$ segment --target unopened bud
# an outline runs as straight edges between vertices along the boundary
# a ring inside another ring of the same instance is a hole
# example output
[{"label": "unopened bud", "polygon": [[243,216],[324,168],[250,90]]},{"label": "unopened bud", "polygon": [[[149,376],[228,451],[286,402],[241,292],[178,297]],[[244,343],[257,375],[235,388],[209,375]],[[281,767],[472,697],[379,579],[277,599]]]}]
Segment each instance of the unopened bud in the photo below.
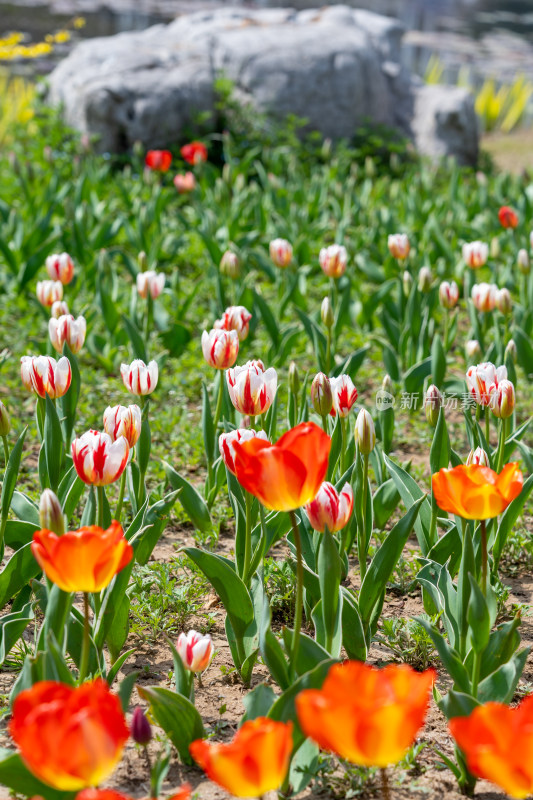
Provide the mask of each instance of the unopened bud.
[{"label": "unopened bud", "polygon": [[512,301],[510,293],[507,288],[502,288],[497,292],[496,299],[496,306],[500,312],[505,315],[510,314],[512,310]]},{"label": "unopened bud", "polygon": [[506,419],[512,415],[515,407],[515,395],[514,386],[511,381],[505,379],[500,381],[496,387],[490,392],[490,400],[489,405],[496,417]]},{"label": "unopened bud", "polygon": [[490,463],[488,455],[484,449],[478,446],[475,450],[471,450],[467,458],[466,463],[467,466],[474,464],[475,465],[485,466],[490,468]]},{"label": "unopened bud", "polygon": [[426,294],[430,291],[433,280],[433,276],[431,270],[428,266],[425,266],[420,269],[418,276],[418,287],[419,291]]},{"label": "unopened bud", "polygon": [[500,256],[501,250],[500,243],[498,237],[493,237],[490,244],[490,254],[491,258],[496,259]]},{"label": "unopened bud", "polygon": [[369,455],[375,447],[376,440],[375,427],[372,417],[366,409],[361,409],[356,419],[354,435],[356,444],[359,448],[360,453],[364,455]]},{"label": "unopened bud", "polygon": [[437,425],[440,409],[443,404],[443,397],[437,386],[432,384],[428,388],[426,393],[424,405],[425,407],[426,418],[429,424],[433,427]]},{"label": "unopened bud", "polygon": [[230,250],[226,250],[223,255],[220,262],[220,272],[228,277],[235,279],[240,275],[240,263],[237,254]]},{"label": "unopened bud", "polygon": [[0,402],[0,436],[5,437],[9,432],[11,427],[9,414],[5,406],[1,400]]},{"label": "unopened bud", "polygon": [[298,395],[300,388],[300,382],[298,370],[296,363],[292,360],[289,367],[288,381],[289,379],[289,388],[293,394]]},{"label": "unopened bud", "polygon": [[131,735],[134,741],[138,744],[144,746],[148,745],[152,738],[152,731],[151,726],[143,710],[139,705],[134,710],[130,729]]},{"label": "unopened bud", "polygon": [[410,273],[406,269],[403,274],[402,282],[403,284],[403,290],[405,295],[408,296],[410,292],[413,283],[413,279]]},{"label": "unopened bud", "polygon": [[467,357],[470,362],[475,363],[479,362],[482,357],[482,352],[481,347],[479,341],[475,339],[471,339],[466,342],[465,346],[465,350]]},{"label": "unopened bud", "polygon": [[331,412],[333,405],[333,401],[331,385],[328,376],[321,372],[314,377],[311,387],[311,402],[316,413],[323,417],[327,415]]},{"label": "unopened bud", "polygon": [[393,394],[393,383],[391,378],[389,374],[386,374],[383,379],[381,389],[389,394]]},{"label": "unopened bud", "polygon": [[515,364],[517,360],[517,348],[514,339],[510,339],[505,349],[505,360],[509,356],[512,360]]},{"label": "unopened bud", "polygon": [[322,302],[321,309],[321,316],[322,322],[327,328],[331,328],[334,323],[334,314],[332,306],[329,297],[325,297]]},{"label": "unopened bud", "polygon": [[49,489],[45,489],[41,496],[39,510],[40,523],[42,528],[51,531],[60,536],[65,533],[64,518],[60,503],[55,493]]},{"label": "unopened bud", "polygon": [[376,172],[376,167],[374,159],[370,156],[366,156],[364,165],[366,177],[371,178],[375,176]]},{"label": "unopened bud", "polygon": [[138,262],[141,273],[147,270],[147,255],[145,251],[141,251],[138,255]]},{"label": "unopened bud", "polygon": [[528,274],[530,270],[530,261],[528,252],[524,247],[518,251],[517,260],[517,264],[520,271],[524,274]]}]

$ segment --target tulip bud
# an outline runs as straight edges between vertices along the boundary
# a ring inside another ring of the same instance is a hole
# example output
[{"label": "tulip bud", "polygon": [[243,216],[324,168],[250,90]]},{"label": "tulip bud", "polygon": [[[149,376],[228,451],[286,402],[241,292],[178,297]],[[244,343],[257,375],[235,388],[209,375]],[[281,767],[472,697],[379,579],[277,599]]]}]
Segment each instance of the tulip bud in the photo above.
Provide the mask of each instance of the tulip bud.
[{"label": "tulip bud", "polygon": [[286,268],[291,263],[293,255],[293,249],[291,244],[287,240],[280,238],[276,238],[270,242],[269,249],[270,257],[275,265],[281,268]]},{"label": "tulip bud", "polygon": [[439,287],[439,299],[442,307],[449,310],[454,308],[457,304],[459,297],[459,289],[455,281],[449,282],[444,280]]},{"label": "tulip bud", "polygon": [[466,465],[469,466],[473,464],[483,466],[490,467],[490,463],[488,455],[484,449],[478,446],[475,450],[471,450],[468,456],[466,461]]},{"label": "tulip bud", "polygon": [[437,425],[440,409],[443,404],[443,397],[437,386],[432,384],[428,388],[426,393],[424,405],[425,407],[426,418],[429,424],[433,427]]},{"label": "tulip bud", "polygon": [[510,314],[512,310],[512,301],[510,293],[508,289],[502,288],[497,292],[496,299],[496,306],[500,312],[505,315]]},{"label": "tulip bud", "polygon": [[1,400],[0,402],[0,436],[5,437],[9,432],[11,427],[9,414],[5,406]]},{"label": "tulip bud", "polygon": [[360,453],[367,456],[374,449],[376,441],[375,426],[371,415],[366,409],[362,408],[359,412],[356,419],[354,435],[356,444],[359,448]]},{"label": "tulip bud", "polygon": [[408,236],[405,234],[396,233],[388,236],[388,248],[392,256],[398,260],[402,260],[406,259],[410,251],[410,244]]},{"label": "tulip bud", "polygon": [[220,272],[228,277],[235,279],[240,275],[240,263],[237,254],[230,250],[226,250],[223,255],[220,262]]},{"label": "tulip bud", "polygon": [[498,237],[493,237],[491,241],[490,248],[490,252],[491,258],[495,259],[499,258],[501,252],[501,248],[500,243]]},{"label": "tulip bud", "polygon": [[331,411],[333,406],[333,398],[330,380],[324,373],[320,372],[314,377],[311,387],[311,402],[316,413],[323,417],[328,415]]},{"label": "tulip bud", "polygon": [[383,379],[381,389],[389,394],[393,394],[393,383],[391,378],[389,374],[386,374]]},{"label": "tulip bud", "polygon": [[191,629],[187,634],[183,633],[179,635],[176,648],[185,668],[190,671],[196,673],[200,673],[206,670],[210,662],[214,652],[211,637],[208,635],[203,635]]},{"label": "tulip bud", "polygon": [[144,272],[147,268],[147,255],[145,251],[141,251],[138,255],[138,261],[139,267],[141,272]]},{"label": "tulip bud", "polygon": [[289,367],[289,374],[288,376],[290,389],[293,394],[298,395],[300,388],[300,382],[298,370],[296,363],[292,360]]},{"label": "tulip bud", "polygon": [[515,395],[514,386],[511,381],[505,379],[500,381],[497,385],[493,385],[489,390],[490,401],[489,402],[490,407],[497,418],[505,419],[511,416],[515,407]]},{"label": "tulip bud", "polygon": [[403,274],[402,282],[403,284],[403,290],[405,295],[408,296],[410,292],[413,283],[413,279],[410,273],[406,269]]},{"label": "tulip bud", "polygon": [[145,747],[148,745],[152,738],[152,731],[151,726],[143,710],[140,706],[137,706],[134,711],[130,728],[131,736],[136,743]]},{"label": "tulip bud", "polygon": [[425,266],[420,269],[418,276],[418,287],[419,291],[426,294],[430,291],[433,280],[431,269],[427,266]]},{"label": "tulip bud", "polygon": [[526,249],[524,247],[518,251],[517,260],[517,264],[520,271],[524,274],[528,274],[530,270],[530,262],[529,255]]},{"label": "tulip bud", "polygon": [[59,317],[69,315],[69,311],[66,302],[57,300],[53,303],[51,307],[51,317],[59,320]]},{"label": "tulip bud", "polygon": [[465,346],[465,350],[468,360],[475,362],[479,361],[482,357],[482,352],[481,347],[479,341],[475,339],[471,339],[466,342]]},{"label": "tulip bud", "polygon": [[487,261],[489,253],[489,249],[486,243],[485,243],[478,240],[465,243],[462,248],[462,255],[466,265],[472,269],[476,269],[484,265]]},{"label": "tulip bud", "polygon": [[332,306],[329,297],[325,297],[322,302],[321,309],[321,315],[322,323],[329,329],[333,326],[334,322],[334,314]]},{"label": "tulip bud", "polygon": [[39,510],[39,516],[41,528],[51,531],[60,536],[64,534],[65,530],[63,513],[58,499],[55,493],[49,489],[45,489],[41,496]]},{"label": "tulip bud", "polygon": [[512,360],[515,364],[517,360],[517,349],[515,341],[512,339],[510,339],[506,347],[505,352],[505,361],[508,355]]}]

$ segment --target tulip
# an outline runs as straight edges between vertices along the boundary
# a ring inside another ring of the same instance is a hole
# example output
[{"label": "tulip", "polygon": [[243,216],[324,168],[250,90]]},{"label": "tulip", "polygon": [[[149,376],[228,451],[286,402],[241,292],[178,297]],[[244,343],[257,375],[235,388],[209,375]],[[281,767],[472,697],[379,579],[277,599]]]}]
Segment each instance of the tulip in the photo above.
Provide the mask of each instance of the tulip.
[{"label": "tulip", "polygon": [[70,362],[64,355],[57,362],[54,358],[43,356],[32,357],[24,355],[21,359],[21,377],[24,387],[43,398],[48,394],[52,400],[63,396],[69,389],[72,376]]},{"label": "tulip", "polygon": [[408,236],[405,234],[396,233],[388,236],[388,249],[393,257],[399,260],[405,260],[409,254],[410,250],[410,244]]},{"label": "tulip", "polygon": [[62,252],[64,253],[51,255],[46,258],[45,265],[50,278],[54,281],[59,281],[64,285],[68,284],[72,281],[74,273],[74,266],[73,261],[69,254]]},{"label": "tulip", "polygon": [[316,496],[327,472],[328,460],[331,443],[330,438],[314,422],[306,422],[298,425],[286,433],[274,444],[255,438],[242,443],[234,441],[235,469],[237,478],[245,490],[256,496],[265,507],[271,510],[290,511],[308,503]]},{"label": "tulip", "polygon": [[506,228],[511,228],[513,229],[517,227],[519,221],[517,213],[509,206],[502,206],[498,212],[498,218],[502,227]]},{"label": "tulip", "polygon": [[449,282],[445,281],[440,284],[439,291],[439,299],[442,307],[449,310],[454,308],[457,304],[459,297],[459,289],[455,281]]},{"label": "tulip", "polygon": [[165,284],[165,273],[158,273],[152,269],[147,271],[137,273],[136,283],[138,294],[144,299],[146,299],[149,293],[152,299],[156,299],[162,292]]},{"label": "tulip", "polygon": [[413,278],[408,270],[404,270],[402,278],[402,285],[405,296],[409,296],[413,282]]},{"label": "tulip", "polygon": [[2,401],[0,401],[0,437],[6,437],[9,432],[11,428],[10,418],[8,411],[6,407]]},{"label": "tulip", "polygon": [[343,529],[349,521],[353,510],[354,500],[353,491],[349,483],[346,483],[340,493],[336,489],[330,482],[323,482],[315,498],[305,506],[305,510],[313,529],[318,532],[323,533],[326,528],[332,533]]},{"label": "tulip", "polygon": [[433,427],[437,425],[440,409],[443,404],[443,396],[437,387],[433,384],[428,387],[425,397],[424,405],[425,407],[426,418],[429,424]]},{"label": "tulip", "polygon": [[530,262],[529,255],[526,249],[524,247],[518,251],[517,260],[517,264],[520,271],[524,274],[528,274],[530,270]]},{"label": "tulip", "polygon": [[344,274],[347,264],[347,252],[345,246],[334,244],[320,250],[319,257],[319,263],[325,275],[331,278],[339,278]]},{"label": "tulip", "polygon": [[273,402],[277,389],[277,374],[274,368],[265,369],[262,361],[249,361],[243,366],[238,366],[227,371],[226,377],[230,399],[235,408],[242,414],[253,416],[265,413]]},{"label": "tulip", "polygon": [[497,389],[500,381],[507,379],[507,370],[505,366],[500,366],[497,368],[490,362],[485,362],[469,368],[466,373],[466,378],[467,388],[474,398],[477,404],[485,407],[489,405],[491,388],[493,387]]},{"label": "tulip", "polygon": [[181,147],[180,150],[182,157],[187,163],[194,165],[205,162],[208,156],[208,152],[206,146],[202,143],[198,141],[194,141]]},{"label": "tulip", "polygon": [[158,366],[156,361],[152,360],[146,365],[141,359],[136,359],[130,364],[121,364],[120,371],[123,382],[127,390],[131,393],[138,396],[143,396],[151,394],[156,388],[158,381]]},{"label": "tulip", "polygon": [[[111,789],[101,789],[87,788],[77,794],[75,800],[135,800],[130,796]],[[190,800],[191,794],[191,788],[189,784],[183,784],[180,788],[169,800]],[[32,800],[39,800],[37,797]]]},{"label": "tulip", "polygon": [[332,411],[333,405],[333,397],[330,380],[326,374],[320,372],[314,377],[311,387],[311,402],[316,413],[325,418]]},{"label": "tulip", "polygon": [[68,305],[63,301],[57,300],[52,304],[50,312],[52,317],[56,319],[62,316],[69,314]]},{"label": "tulip", "polygon": [[126,466],[129,455],[129,447],[127,439],[123,436],[119,436],[115,441],[106,433],[102,433],[95,430],[89,430],[80,437],[74,440],[71,447],[73,462],[77,473],[81,480],[90,485],[103,486],[113,483],[120,477]]},{"label": "tulip", "polygon": [[382,380],[381,389],[389,394],[393,394],[394,388],[392,380],[389,374],[386,374]]},{"label": "tulip", "polygon": [[491,386],[489,390],[489,405],[495,416],[502,419],[506,419],[512,416],[515,406],[515,392],[513,383],[508,380],[504,379],[497,385]]},{"label": "tulip", "polygon": [[501,254],[501,247],[499,239],[496,235],[491,239],[490,248],[490,256],[495,259],[499,258]]},{"label": "tulip", "polygon": [[193,173],[189,171],[185,173],[180,173],[176,174],[173,180],[174,185],[179,194],[185,194],[191,192],[195,189],[196,185],[196,181],[195,177]]},{"label": "tulip", "polygon": [[219,267],[221,273],[231,278],[237,278],[240,273],[240,263],[238,255],[230,250],[226,250],[222,256]]},{"label": "tulip", "polygon": [[335,320],[333,308],[329,297],[327,295],[323,300],[321,306],[321,320],[325,327],[329,330],[333,325]]},{"label": "tulip", "polygon": [[133,558],[133,548],[126,539],[120,524],[115,520],[107,530],[95,525],[84,527],[76,531],[68,531],[60,536],[50,530],[43,529],[34,533],[31,548],[33,555],[46,576],[64,592],[98,592],[108,586],[111,581]]},{"label": "tulip", "polygon": [[472,340],[467,340],[465,347],[465,351],[467,356],[469,360],[477,360],[481,358],[482,354],[481,346],[478,340],[474,339]]},{"label": "tulip", "polygon": [[333,409],[331,413],[334,415],[337,414],[342,418],[347,417],[351,409],[357,400],[358,394],[357,390],[352,381],[349,375],[344,374],[337,377],[330,378],[333,402]]},{"label": "tulip", "polygon": [[376,440],[375,427],[371,414],[365,409],[361,409],[358,414],[356,420],[354,433],[356,445],[358,445],[360,453],[365,456],[368,456],[375,446]]},{"label": "tulip", "polygon": [[123,436],[126,440],[130,448],[134,447],[138,440],[141,432],[142,418],[142,413],[140,407],[135,404],[127,406],[118,405],[113,407],[107,407],[103,416],[103,424],[105,432],[110,436],[113,442]]},{"label": "tulip", "polygon": [[201,344],[204,357],[207,363],[211,366],[217,369],[226,369],[233,366],[237,358],[239,349],[239,339],[237,331],[233,330],[228,331],[219,329],[213,329],[208,332],[204,330],[201,339]]},{"label": "tulip", "polygon": [[167,172],[171,166],[172,160],[172,155],[170,151],[166,150],[150,150],[146,153],[145,160],[145,165],[148,169],[161,172]]},{"label": "tulip", "polygon": [[62,300],[63,294],[63,284],[59,281],[47,280],[37,282],[36,295],[38,300],[44,307],[51,307],[54,302]]},{"label": "tulip", "polygon": [[262,430],[258,432],[248,428],[241,428],[219,435],[219,451],[226,466],[232,474],[236,475],[235,464],[235,458],[234,443],[247,441],[253,438],[258,438],[268,442],[267,434]]},{"label": "tulip", "polygon": [[280,238],[276,238],[269,243],[269,250],[270,256],[275,265],[281,268],[286,268],[291,263],[293,256],[293,249],[291,244],[287,240]]},{"label": "tulip", "polygon": [[292,723],[276,721],[265,717],[259,717],[246,721],[238,730],[230,743],[218,744],[202,740],[193,741],[189,748],[192,756],[211,780],[236,797],[261,797],[267,792],[280,789],[288,772],[291,752],[293,748]]},{"label": "tulip", "polygon": [[59,536],[63,535],[65,531],[63,511],[56,495],[51,489],[44,489],[40,499],[39,512],[39,519],[41,528],[51,531]]},{"label": "tulip", "polygon": [[525,798],[533,794],[533,764],[530,755],[533,750],[533,697],[528,696],[518,706],[513,708],[498,702],[489,702],[475,707],[469,716],[455,717],[449,721],[450,732],[465,756],[468,769],[476,777],[486,779],[499,787],[509,796],[515,798]]},{"label": "tulip", "polygon": [[124,746],[129,734],[119,698],[110,691],[106,681],[100,678],[75,687],[53,681],[40,681],[18,694],[14,702],[9,732],[19,750],[22,761],[38,779],[57,790],[74,792],[89,786],[96,786],[108,778],[120,760]]},{"label": "tulip", "polygon": [[431,270],[428,266],[425,266],[420,269],[418,276],[418,287],[419,291],[425,294],[429,293],[433,280],[433,276]]},{"label": "tulip", "polygon": [[133,740],[138,744],[145,747],[148,745],[152,738],[152,731],[151,726],[143,710],[140,706],[137,706],[133,713],[131,725],[131,735]]},{"label": "tulip", "polygon": [[462,250],[462,255],[466,265],[473,269],[476,269],[482,266],[487,262],[489,253],[489,248],[486,243],[479,241],[474,241],[469,243],[464,243]]},{"label": "tulip", "polygon": [[51,317],[49,321],[49,334],[51,342],[55,350],[60,353],[63,351],[63,346],[66,342],[73,354],[77,354],[81,349],[84,343],[86,334],[86,321],[84,317],[80,315],[76,320],[71,314],[63,315],[58,318]]},{"label": "tulip", "polygon": [[512,309],[512,301],[510,293],[507,288],[503,288],[497,291],[496,298],[496,306],[501,314],[507,315],[511,313]]},{"label": "tulip", "polygon": [[517,349],[515,341],[512,339],[510,339],[506,346],[504,356],[505,361],[509,355],[514,364],[517,360]]},{"label": "tulip", "polygon": [[186,670],[195,673],[200,673],[205,671],[209,665],[214,653],[214,649],[210,635],[203,635],[191,629],[187,634],[181,632],[178,638],[176,649]]},{"label": "tulip", "polygon": [[288,373],[288,377],[289,389],[294,395],[298,395],[300,388],[300,379],[298,369],[296,362],[291,361],[289,367]]},{"label": "tulip", "polygon": [[436,678],[435,671],[431,669],[420,673],[405,664],[393,665],[380,669],[358,661],[349,661],[331,666],[321,689],[306,689],[296,696],[296,711],[302,731],[320,746],[359,766],[385,767],[401,760],[414,741],[424,722],[429,705],[431,688]]},{"label": "tulip", "polygon": [[220,320],[216,320],[214,324],[214,329],[230,331],[233,330],[237,332],[239,341],[243,341],[247,338],[249,331],[249,325],[252,315],[244,306],[229,306],[225,311]]},{"label": "tulip", "polygon": [[471,295],[474,306],[478,311],[485,312],[492,311],[495,307],[498,294],[498,288],[495,284],[482,283],[476,284],[472,287]]},{"label": "tulip", "polygon": [[521,492],[523,483],[523,477],[516,463],[508,463],[499,474],[487,467],[474,464],[468,466],[460,465],[451,469],[442,469],[432,476],[433,493],[438,506],[443,510],[465,519],[484,520],[495,517],[502,513]]},{"label": "tulip", "polygon": [[490,462],[489,457],[485,450],[478,446],[475,450],[471,450],[468,456],[466,461],[466,465],[469,466],[473,464],[488,467],[490,468]]}]

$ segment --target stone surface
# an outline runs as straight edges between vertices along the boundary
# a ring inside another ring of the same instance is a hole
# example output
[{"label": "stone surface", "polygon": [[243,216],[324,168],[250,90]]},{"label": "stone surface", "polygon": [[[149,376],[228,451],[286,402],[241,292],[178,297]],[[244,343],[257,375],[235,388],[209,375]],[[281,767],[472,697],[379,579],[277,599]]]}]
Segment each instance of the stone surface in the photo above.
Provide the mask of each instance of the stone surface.
[{"label": "stone surface", "polygon": [[[392,19],[342,5],[299,11],[283,8],[247,9],[235,7],[201,11],[181,16],[169,25],[158,25],[143,31],[84,41],[50,75],[50,99],[63,105],[69,122],[84,132],[98,135],[100,150],[122,151],[138,140],[151,147],[166,146],[192,130],[199,113],[214,111],[214,82],[221,74],[233,80],[237,97],[281,118],[290,113],[309,120],[308,128],[333,138],[349,137],[368,120],[396,128],[412,136],[427,155],[456,154],[460,160],[477,151],[477,130],[475,124],[469,125],[469,103],[461,91],[439,87],[425,91],[418,88],[401,62],[402,26]],[[433,90],[439,96],[436,102],[430,101]]]}]

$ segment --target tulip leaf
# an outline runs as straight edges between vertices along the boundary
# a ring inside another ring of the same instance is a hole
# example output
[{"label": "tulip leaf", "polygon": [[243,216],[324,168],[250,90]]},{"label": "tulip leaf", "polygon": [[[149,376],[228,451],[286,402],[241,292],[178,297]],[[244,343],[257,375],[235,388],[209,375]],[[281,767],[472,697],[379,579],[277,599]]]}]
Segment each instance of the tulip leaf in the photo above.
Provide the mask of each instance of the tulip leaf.
[{"label": "tulip leaf", "polygon": [[478,701],[467,692],[460,692],[452,689],[437,703],[447,720],[457,717],[469,716],[475,708],[479,705]]},{"label": "tulip leaf", "polygon": [[425,498],[421,505],[419,513],[415,522],[415,530],[417,537],[423,556],[426,558],[431,548],[436,542],[431,540],[430,535],[431,509],[429,499],[424,494],[414,479],[401,467],[391,460],[388,456],[384,455],[385,463],[405,505],[408,508],[416,501],[423,497]]},{"label": "tulip leaf", "polygon": [[399,493],[391,477],[379,486],[373,497],[373,502],[374,522],[377,529],[382,530],[386,525],[391,516],[398,506],[400,499]]},{"label": "tulip leaf", "polygon": [[23,763],[19,754],[7,749],[2,748],[0,751],[0,784],[14,792],[28,797],[35,796],[39,796],[47,800],[72,800],[76,796],[76,792],[62,792],[44,784],[34,777]]},{"label": "tulip leaf", "polygon": [[513,338],[515,342],[517,350],[517,360],[527,374],[533,373],[533,347],[529,336],[519,327],[516,324],[513,328]]},{"label": "tulip leaf", "polygon": [[325,615],[323,610],[324,602],[324,594],[320,599],[312,610],[311,615],[315,630],[315,634],[316,642],[320,644],[328,655],[339,659],[342,645],[342,597],[337,586],[337,601],[335,617],[328,623],[332,626],[328,632],[324,622]]},{"label": "tulip leaf", "polygon": [[457,599],[456,603],[457,615],[456,613],[459,632],[459,653],[463,660],[466,655],[466,650],[468,627],[468,619],[467,615],[468,611],[471,592],[470,575],[476,573],[476,566],[475,557],[472,539],[469,528],[466,526],[464,534],[462,559],[457,584]]},{"label": "tulip leaf", "polygon": [[19,436],[15,445],[11,451],[2,484],[2,490],[0,500],[0,517],[7,518],[14,492],[19,472],[25,436],[27,431],[27,426]]},{"label": "tulip leaf", "polygon": [[[210,404],[209,396],[206,385],[202,381],[202,428],[203,432],[204,446],[209,462],[214,461],[215,451],[215,436],[216,432],[214,426],[214,422]],[[221,370],[218,375],[219,380],[224,380],[224,376]]]},{"label": "tulip leaf", "polygon": [[11,510],[19,520],[36,525],[35,526],[34,530],[40,529],[39,509],[36,503],[35,503],[23,493],[18,491],[14,491],[11,503]]},{"label": "tulip leaf", "polygon": [[413,503],[401,520],[393,527],[376,553],[369,566],[361,587],[359,598],[359,611],[365,630],[367,630],[371,619],[374,608],[386,586],[410,534],[422,503],[426,501],[425,495]]},{"label": "tulip leaf", "polygon": [[8,520],[5,529],[5,544],[15,550],[19,549],[26,544],[31,543],[34,532],[40,528],[40,524],[36,526],[34,523],[18,520]]},{"label": "tulip leaf", "polygon": [[40,574],[41,568],[35,559],[31,550],[31,543],[28,543],[15,552],[6,564],[0,574],[0,609],[2,609],[10,599],[16,595],[32,578]]},{"label": "tulip leaf", "polygon": [[204,738],[206,734],[203,725],[201,717],[193,704],[184,696],[162,687],[145,687],[137,686],[137,690],[140,696],[150,704],[151,712],[156,721],[169,737],[176,748],[183,763],[188,764],[194,763],[189,753],[189,746],[193,740]]},{"label": "tulip leaf", "polygon": [[442,405],[439,410],[438,418],[434,433],[430,451],[430,464],[431,474],[435,474],[442,468],[447,468],[450,460],[450,443],[446,423],[444,407]]},{"label": "tulip leaf", "polygon": [[347,654],[350,659],[356,659],[362,661],[366,661],[367,655],[367,644],[363,626],[356,600],[350,590],[345,587],[341,587],[341,591],[343,596],[342,613],[342,627],[343,637],[342,642]]},{"label": "tulip leaf", "polygon": [[423,384],[425,378],[431,374],[432,364],[432,360],[430,356],[417,363],[405,372],[403,379],[405,390],[406,392],[414,395],[420,393],[420,388]]},{"label": "tulip leaf", "polygon": [[439,335],[435,334],[433,338],[431,350],[431,373],[434,385],[436,385],[441,390],[443,385],[446,371],[446,356],[444,347],[441,339]]},{"label": "tulip leaf", "polygon": [[437,542],[430,550],[427,557],[430,560],[443,565],[447,563],[450,575],[455,576],[461,562],[462,544],[461,537],[456,525],[453,525],[444,535],[439,538]]},{"label": "tulip leaf", "polygon": [[416,621],[424,628],[432,640],[442,662],[444,667],[460,691],[469,694],[471,689],[470,680],[467,670],[455,650],[448,643],[442,634],[438,632],[434,625],[426,619],[422,617],[415,617]]},{"label": "tulip leaf", "polygon": [[480,654],[485,650],[489,640],[491,624],[487,602],[477,582],[473,576],[469,574],[470,588],[470,596],[467,611],[467,618],[470,630],[470,635],[473,649],[475,653]]},{"label": "tulip leaf", "polygon": [[531,648],[527,647],[517,652],[516,652],[508,662],[503,664],[494,672],[481,681],[478,687],[478,698],[480,703],[495,702],[509,704],[513,698],[521,675],[523,671]]},{"label": "tulip leaf", "polygon": [[86,485],[78,476],[73,463],[62,477],[57,494],[60,504],[68,521],[72,517],[81,498],[84,492]]},{"label": "tulip leaf", "polygon": [[135,324],[126,314],[122,314],[122,321],[131,343],[134,356],[137,359],[141,359],[146,363],[148,360],[144,340],[139,330]]},{"label": "tulip leaf", "polygon": [[245,713],[241,719],[240,725],[246,721],[255,719],[261,716],[267,716],[277,698],[277,696],[271,687],[264,683],[260,683],[252,690],[243,697],[242,701],[245,708]]},{"label": "tulip leaf", "polygon": [[331,377],[336,377],[343,374],[348,374],[354,382],[359,369],[363,363],[367,353],[370,349],[369,345],[366,345],[349,354],[341,363],[337,364],[331,372]]},{"label": "tulip leaf", "polygon": [[5,615],[0,620],[0,666],[3,664],[10,651],[22,635],[27,626],[34,618],[33,607],[33,603],[28,603],[19,610]]},{"label": "tulip leaf", "polygon": [[64,457],[64,449],[62,429],[57,410],[53,402],[47,394],[45,399],[46,409],[44,425],[44,444],[46,464],[47,471],[50,487],[54,492],[58,491]]},{"label": "tulip leaf", "polygon": [[288,668],[283,648],[271,628],[271,612],[268,597],[264,592],[262,613],[260,618],[259,635],[259,649],[262,657],[272,677],[283,691],[290,686]]},{"label": "tulip leaf", "polygon": [[279,345],[279,327],[277,321],[276,321],[268,304],[259,292],[254,291],[254,298],[257,305],[266,329],[274,345],[277,349]]},{"label": "tulip leaf", "polygon": [[533,419],[531,417],[519,427],[513,431],[511,435],[506,439],[503,462],[505,464],[509,462],[515,449],[527,431]]},{"label": "tulip leaf", "polygon": [[209,531],[212,526],[211,520],[208,508],[204,500],[194,486],[175,470],[167,463],[167,462],[162,461],[163,466],[168,480],[173,489],[180,490],[179,501],[187,514],[195,526],[202,532]]},{"label": "tulip leaf", "polygon": [[63,346],[63,355],[67,357],[71,366],[71,381],[68,391],[59,399],[62,415],[62,427],[65,445],[69,448],[74,428],[77,404],[79,399],[81,380],[77,358],[70,349],[66,341]]},{"label": "tulip leaf", "polygon": [[335,629],[340,632],[340,628],[338,611],[342,601],[339,589],[342,573],[342,564],[337,545],[331,532],[326,528],[321,538],[318,555],[318,573],[321,597],[320,601],[323,627],[325,635],[325,642],[329,639],[333,640]]},{"label": "tulip leaf", "polygon": [[496,570],[509,535],[513,528],[533,488],[533,475],[530,475],[525,481],[520,494],[511,502],[502,515],[497,530],[493,549],[494,567]]}]

